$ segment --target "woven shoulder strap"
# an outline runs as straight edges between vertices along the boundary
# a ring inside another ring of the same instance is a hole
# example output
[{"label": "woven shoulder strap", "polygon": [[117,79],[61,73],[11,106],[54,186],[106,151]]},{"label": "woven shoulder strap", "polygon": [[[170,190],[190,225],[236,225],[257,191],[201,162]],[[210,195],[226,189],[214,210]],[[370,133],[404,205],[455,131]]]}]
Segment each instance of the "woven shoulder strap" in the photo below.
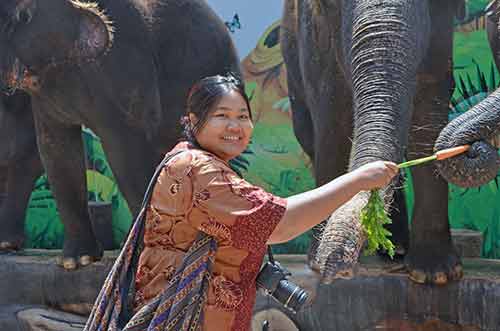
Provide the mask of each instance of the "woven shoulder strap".
[{"label": "woven shoulder strap", "polygon": [[198,233],[195,241],[186,254],[181,265],[172,279],[163,291],[149,303],[132,316],[132,300],[134,295],[135,275],[139,257],[142,250],[146,211],[149,204],[158,177],[164,167],[171,159],[182,151],[179,151],[166,156],[157,168],[146,190],[141,208],[130,230],[125,243],[106,278],[83,331],[125,331],[146,330],[150,331],[183,330],[198,330],[203,320],[203,306],[205,301],[217,244],[215,240],[202,232]]}]

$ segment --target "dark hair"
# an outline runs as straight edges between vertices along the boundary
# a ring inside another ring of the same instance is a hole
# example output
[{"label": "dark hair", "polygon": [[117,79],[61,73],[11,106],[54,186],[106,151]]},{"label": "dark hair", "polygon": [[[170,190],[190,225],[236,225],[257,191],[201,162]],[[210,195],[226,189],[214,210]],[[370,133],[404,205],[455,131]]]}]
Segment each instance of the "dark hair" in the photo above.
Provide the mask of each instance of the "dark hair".
[{"label": "dark hair", "polygon": [[[186,104],[186,113],[181,119],[181,124],[183,128],[183,138],[193,143],[197,143],[195,136],[198,130],[202,128],[206,122],[210,113],[223,96],[233,91],[237,92],[242,96],[246,103],[251,120],[251,112],[249,100],[244,90],[244,85],[241,80],[231,73],[224,76],[220,75],[210,76],[202,79],[193,85],[189,91]],[[198,121],[194,126],[190,121],[189,116],[190,112],[197,116]]]}]

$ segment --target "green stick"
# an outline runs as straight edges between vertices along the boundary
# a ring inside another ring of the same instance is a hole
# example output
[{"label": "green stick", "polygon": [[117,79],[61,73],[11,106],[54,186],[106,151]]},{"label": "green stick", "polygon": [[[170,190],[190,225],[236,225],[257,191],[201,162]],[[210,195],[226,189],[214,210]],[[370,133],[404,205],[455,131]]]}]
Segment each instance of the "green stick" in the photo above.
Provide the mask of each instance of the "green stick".
[{"label": "green stick", "polygon": [[405,162],[398,164],[398,168],[400,168],[400,169],[409,167],[422,164],[431,161],[436,160],[437,156],[435,155],[431,155],[433,156],[430,156],[413,160]]}]

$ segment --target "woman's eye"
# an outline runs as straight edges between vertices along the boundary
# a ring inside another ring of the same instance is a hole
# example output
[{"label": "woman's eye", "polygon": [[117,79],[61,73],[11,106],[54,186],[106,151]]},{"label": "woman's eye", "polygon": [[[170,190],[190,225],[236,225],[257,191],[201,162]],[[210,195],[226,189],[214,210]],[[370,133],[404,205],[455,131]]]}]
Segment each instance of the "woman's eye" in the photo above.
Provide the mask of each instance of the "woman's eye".
[{"label": "woman's eye", "polygon": [[223,113],[218,113],[214,114],[214,117],[224,118],[226,115]]},{"label": "woman's eye", "polygon": [[245,114],[244,115],[240,115],[240,119],[243,120],[248,120],[249,119],[249,115]]}]

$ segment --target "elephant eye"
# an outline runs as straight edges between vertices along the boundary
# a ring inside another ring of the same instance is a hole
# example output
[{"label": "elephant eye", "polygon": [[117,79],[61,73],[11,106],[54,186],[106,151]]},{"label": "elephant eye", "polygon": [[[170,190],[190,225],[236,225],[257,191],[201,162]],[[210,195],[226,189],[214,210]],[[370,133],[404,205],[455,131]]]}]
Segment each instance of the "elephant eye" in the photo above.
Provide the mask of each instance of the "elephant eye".
[{"label": "elephant eye", "polygon": [[23,24],[27,24],[31,22],[32,16],[32,15],[28,10],[24,10],[19,13],[19,22]]}]

